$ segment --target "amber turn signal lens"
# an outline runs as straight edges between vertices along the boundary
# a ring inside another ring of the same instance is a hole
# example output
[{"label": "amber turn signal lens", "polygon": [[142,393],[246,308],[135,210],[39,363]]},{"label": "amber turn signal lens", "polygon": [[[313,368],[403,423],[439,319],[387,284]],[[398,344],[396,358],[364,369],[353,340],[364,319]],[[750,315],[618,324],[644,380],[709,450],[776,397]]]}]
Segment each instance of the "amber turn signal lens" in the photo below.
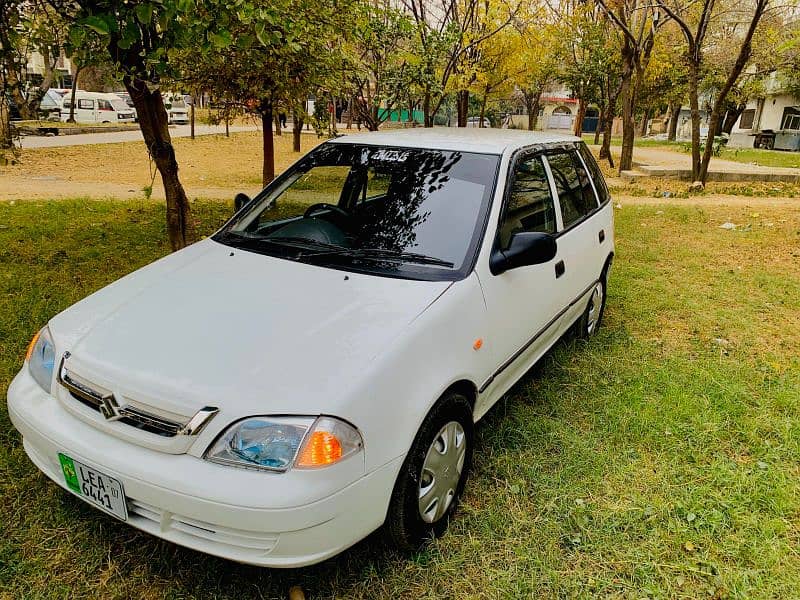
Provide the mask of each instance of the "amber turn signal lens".
[{"label": "amber turn signal lens", "polygon": [[296,464],[301,467],[312,467],[328,465],[335,462],[341,458],[343,453],[341,444],[338,438],[330,432],[320,430],[316,430],[310,436],[297,459]]},{"label": "amber turn signal lens", "polygon": [[37,341],[38,341],[41,331],[39,331],[34,335],[27,348],[25,358],[26,361],[29,361]]}]

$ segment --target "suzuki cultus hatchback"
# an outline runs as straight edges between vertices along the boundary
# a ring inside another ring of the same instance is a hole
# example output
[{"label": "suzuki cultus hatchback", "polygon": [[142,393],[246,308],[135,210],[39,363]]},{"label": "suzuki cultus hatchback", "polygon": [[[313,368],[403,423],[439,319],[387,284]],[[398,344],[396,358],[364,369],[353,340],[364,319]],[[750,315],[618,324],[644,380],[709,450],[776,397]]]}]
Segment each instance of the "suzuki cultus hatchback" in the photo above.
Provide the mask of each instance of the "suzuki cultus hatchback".
[{"label": "suzuki cultus hatchback", "polygon": [[163,539],[235,561],[277,567],[308,565],[336,554],[382,526],[395,544],[409,550],[444,531],[465,485],[474,450],[474,423],[570,328],[589,337],[601,323],[614,244],[612,206],[599,168],[581,139],[519,131],[446,128],[352,135],[328,141],[306,155],[242,208],[215,235],[130,274],[56,315],[33,339],[24,365],[8,390],[9,412],[32,462],[56,483],[104,512]]}]

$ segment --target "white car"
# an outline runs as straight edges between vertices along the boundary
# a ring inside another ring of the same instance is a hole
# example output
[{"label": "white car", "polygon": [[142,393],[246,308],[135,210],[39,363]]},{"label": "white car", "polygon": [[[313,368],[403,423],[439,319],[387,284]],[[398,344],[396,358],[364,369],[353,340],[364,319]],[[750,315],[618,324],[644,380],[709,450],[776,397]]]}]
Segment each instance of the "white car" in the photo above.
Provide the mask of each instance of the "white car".
[{"label": "white car", "polygon": [[24,365],[8,390],[8,411],[32,462],[55,482],[101,510],[161,538],[234,561],[274,567],[306,566],[335,555],[381,527],[399,548],[412,549],[444,531],[467,478],[474,449],[474,424],[569,329],[589,337],[601,323],[614,244],[612,206],[597,164],[580,138],[519,131],[441,128],[359,134],[331,140],[312,150],[248,203],[213,236],[132,273],[56,315],[33,339]]}]

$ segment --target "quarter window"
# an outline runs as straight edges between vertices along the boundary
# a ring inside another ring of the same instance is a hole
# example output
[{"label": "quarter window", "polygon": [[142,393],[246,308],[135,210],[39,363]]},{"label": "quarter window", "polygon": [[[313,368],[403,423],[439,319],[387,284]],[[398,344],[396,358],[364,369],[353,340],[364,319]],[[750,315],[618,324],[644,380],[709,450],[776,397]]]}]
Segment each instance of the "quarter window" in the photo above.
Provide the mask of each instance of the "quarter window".
[{"label": "quarter window", "polygon": [[592,177],[594,182],[596,191],[601,205],[610,199],[610,194],[604,178],[597,162],[586,145],[581,142],[580,149],[580,154]]},{"label": "quarter window", "polygon": [[553,177],[560,203],[564,229],[583,218],[598,206],[597,199],[595,195],[588,175],[574,151],[549,154],[547,158]]},{"label": "quarter window", "polygon": [[524,157],[515,164],[510,194],[505,209],[499,230],[501,248],[507,248],[514,233],[525,231],[556,233],[556,223],[554,202],[544,166],[540,156]]}]

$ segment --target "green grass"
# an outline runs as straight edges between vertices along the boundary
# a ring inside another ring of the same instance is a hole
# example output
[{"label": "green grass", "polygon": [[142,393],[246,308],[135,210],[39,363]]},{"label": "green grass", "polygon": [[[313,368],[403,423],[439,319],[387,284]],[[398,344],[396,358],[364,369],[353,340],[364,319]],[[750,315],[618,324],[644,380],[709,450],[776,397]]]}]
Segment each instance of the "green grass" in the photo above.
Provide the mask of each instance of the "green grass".
[{"label": "green grass", "polygon": [[[275,571],[241,566],[164,543],[99,513],[50,482],[30,464],[0,402],[0,598],[285,598],[290,585],[301,584],[313,598],[469,598],[799,598],[800,590],[800,208],[762,208],[756,217],[745,208],[643,207],[627,204],[616,212],[618,244],[605,325],[591,342],[564,342],[496,406],[478,428],[475,470],[459,513],[448,534],[411,560],[393,554],[378,533],[334,560],[303,570]],[[49,317],[99,287],[166,253],[162,207],[155,202],[72,201],[0,203],[0,392],[18,369],[28,339]],[[201,232],[211,232],[229,214],[228,204],[194,204]],[[751,225],[744,232],[718,229],[725,220]]]},{"label": "green grass", "polygon": [[747,148],[724,148],[720,157],[724,159],[753,164],[768,167],[785,167],[800,168],[800,152],[796,152]]},{"label": "green grass", "polygon": [[[719,158],[754,165],[768,167],[781,167],[800,168],[800,152],[769,150],[750,148],[730,148],[724,147],[721,152]],[[634,144],[637,147],[663,148],[685,153],[691,153],[691,147],[688,142],[659,140],[636,137]],[[620,146],[622,142],[621,136],[612,136],[612,146]],[[590,144],[594,144],[594,134],[583,134],[583,139]]]}]

